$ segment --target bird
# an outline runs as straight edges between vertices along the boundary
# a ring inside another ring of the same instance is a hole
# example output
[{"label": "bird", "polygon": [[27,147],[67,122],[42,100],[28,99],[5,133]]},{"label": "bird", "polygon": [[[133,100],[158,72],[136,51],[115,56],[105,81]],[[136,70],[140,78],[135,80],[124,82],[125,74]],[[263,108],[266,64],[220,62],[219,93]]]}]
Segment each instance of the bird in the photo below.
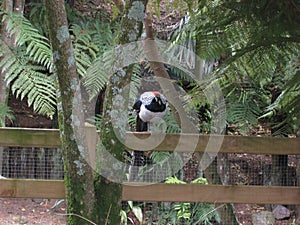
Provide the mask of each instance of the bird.
[{"label": "bird", "polygon": [[165,96],[158,91],[149,91],[142,93],[133,106],[135,116],[137,114],[136,131],[149,131],[150,129],[150,122],[154,121],[158,121],[160,119],[166,114],[167,108],[167,101]]},{"label": "bird", "polygon": [[[158,91],[148,91],[141,94],[133,106],[134,113],[132,114],[136,115],[136,132],[150,131],[150,122],[158,121],[160,119],[164,116],[167,110],[167,101],[165,96]],[[132,151],[132,157],[131,166],[129,169],[129,181],[138,181],[139,167],[146,165],[152,162],[149,157],[145,156],[143,151]]]}]

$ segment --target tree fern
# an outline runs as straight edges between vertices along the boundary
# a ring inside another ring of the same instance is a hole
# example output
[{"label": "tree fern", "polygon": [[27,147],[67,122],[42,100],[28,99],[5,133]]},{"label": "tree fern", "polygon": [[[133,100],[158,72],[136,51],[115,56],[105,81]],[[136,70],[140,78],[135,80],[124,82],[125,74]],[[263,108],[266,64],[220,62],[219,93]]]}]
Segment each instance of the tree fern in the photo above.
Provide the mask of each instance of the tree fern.
[{"label": "tree fern", "polygon": [[[205,87],[209,86],[215,82],[220,82],[223,92],[226,97],[228,114],[228,120],[233,123],[238,123],[243,124],[247,121],[250,129],[250,124],[257,122],[263,111],[270,103],[270,87],[277,85],[284,90],[278,100],[269,107],[267,113],[271,114],[272,111],[280,110],[289,114],[298,108],[300,100],[296,104],[297,89],[291,85],[281,85],[287,81],[286,78],[292,76],[283,68],[299,53],[300,42],[299,29],[294,29],[299,26],[299,9],[292,7],[294,1],[289,1],[284,3],[279,1],[272,4],[265,4],[265,1],[244,1],[240,2],[232,1],[201,1],[198,10],[192,15],[190,20],[183,29],[182,39],[176,39],[185,41],[186,33],[194,34],[193,38],[198,41],[200,47],[197,53],[203,60],[220,59],[221,64],[215,68],[212,74],[197,86],[198,91],[194,91],[194,99],[201,91],[201,87]],[[274,82],[276,77],[280,78]],[[292,121],[295,116],[289,119]]]},{"label": "tree fern", "polygon": [[32,26],[31,22],[27,19],[21,15],[14,13],[4,15],[3,19],[7,19],[8,22],[6,28],[10,35],[14,36],[16,45],[20,47],[21,46],[26,48],[26,52],[27,56],[31,61],[44,66],[49,70],[52,65],[52,53],[49,42],[48,38],[45,37],[39,33],[38,29]]},{"label": "tree fern", "polygon": [[[34,110],[39,113],[51,115],[55,112],[56,100],[56,84],[52,69],[52,52],[48,38],[42,35],[33,25],[29,20],[22,16],[14,13],[8,14],[4,13],[4,17],[8,22],[6,28],[10,35],[15,37],[17,49],[9,49],[2,40],[0,53],[2,57],[0,63],[1,69],[6,72],[6,80],[11,86],[13,92],[23,99],[26,95],[28,98],[28,104],[33,106]],[[104,42],[98,42],[103,38],[109,46],[112,42],[112,36],[108,26],[105,34],[104,30],[101,34],[94,32],[99,29],[100,23],[91,24],[82,20],[76,24],[72,24],[70,29],[77,66],[77,70],[80,76],[84,77],[88,68],[103,49],[103,46],[98,46],[99,43],[104,44]],[[32,8],[38,8],[42,5],[38,5]],[[104,38],[106,33],[109,38]]]},{"label": "tree fern", "polygon": [[266,108],[265,113],[260,118],[269,118],[281,114],[285,113],[284,119],[278,124],[274,124],[273,127],[276,132],[277,133],[273,134],[278,136],[283,135],[287,136],[288,134],[297,132],[300,121],[299,110],[300,112],[300,72],[298,62],[299,64],[299,55],[292,60],[287,65],[284,71],[285,75],[284,83],[281,87],[282,91],[275,101]]},{"label": "tree fern", "polygon": [[10,14],[6,14],[2,17],[8,22],[6,28],[10,35],[14,37],[17,48],[11,50],[1,39],[0,43],[1,47],[0,54],[1,58],[0,67],[6,75],[5,79],[6,79],[8,85],[11,85],[12,92],[22,99],[26,96],[30,107],[32,105],[35,111],[42,114],[51,115],[55,112],[56,100],[56,90],[54,77],[48,74],[52,67],[52,52],[47,38],[40,34],[38,30],[32,26],[29,20],[18,14],[12,13]]},{"label": "tree fern", "polygon": [[93,43],[91,35],[91,31],[80,24],[72,24],[70,30],[70,34],[71,32],[73,46],[76,59],[77,70],[80,76],[84,77],[86,73],[86,69],[90,66],[92,62],[96,57],[99,50],[99,47],[95,44]]},{"label": "tree fern", "polygon": [[[53,115],[55,110],[56,102],[56,94],[55,81],[53,76],[47,75],[47,71],[46,67],[32,64],[32,61],[29,61],[30,58],[24,49],[23,51],[0,51],[0,57],[2,57],[0,63],[0,68],[2,68],[2,72],[5,72],[7,84],[12,86],[11,87],[12,92],[22,99],[26,96],[28,98],[28,102],[29,106],[33,106],[34,110],[39,113],[49,115]],[[4,42],[0,40],[1,50],[8,49]]]}]

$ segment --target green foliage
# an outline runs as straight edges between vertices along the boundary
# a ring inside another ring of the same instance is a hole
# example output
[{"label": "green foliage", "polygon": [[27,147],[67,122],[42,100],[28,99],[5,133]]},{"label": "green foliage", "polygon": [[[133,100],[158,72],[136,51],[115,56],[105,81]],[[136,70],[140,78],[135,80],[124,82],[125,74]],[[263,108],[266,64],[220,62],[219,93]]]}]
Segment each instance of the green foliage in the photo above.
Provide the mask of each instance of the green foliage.
[{"label": "green foliage", "polygon": [[5,104],[0,102],[0,125],[1,127],[5,127],[5,118],[10,119],[8,120],[13,121],[14,117],[10,108],[6,105]]},{"label": "green foliage", "polygon": [[239,132],[244,135],[247,135],[251,129],[257,126],[258,122],[258,118],[262,112],[262,107],[266,107],[267,103],[263,101],[265,99],[262,99],[264,95],[258,88],[251,87],[250,90],[245,89],[241,90],[237,88],[231,90],[231,93],[227,94],[227,123],[230,125],[234,125]]},{"label": "green foliage", "polygon": [[79,76],[84,77],[86,73],[86,68],[88,68],[96,57],[99,50],[99,47],[94,43],[92,39],[92,35],[89,29],[85,27],[85,24],[72,24],[70,28],[70,31],[75,54],[76,62],[77,69]]},{"label": "green foliage", "polygon": [[112,66],[114,61],[114,57],[113,50],[111,50],[106,52],[101,56],[103,57],[98,57],[87,70],[87,73],[85,77],[84,84],[85,85],[90,96],[90,98],[97,96],[100,90],[104,90],[108,81],[110,76],[113,74],[112,71]]},{"label": "green foliage", "polygon": [[[260,117],[263,118],[271,118],[280,116],[284,118],[281,122],[274,125],[273,128],[275,128],[276,132],[274,135],[278,136],[279,135],[283,135],[287,136],[289,134],[297,132],[300,121],[299,113],[300,109],[300,72],[298,62],[299,64],[299,55],[293,59],[288,65],[284,73],[288,75],[283,78],[283,85],[279,88],[282,90],[280,94],[273,103],[268,106],[265,112],[265,114]],[[283,112],[286,115],[282,116]]]},{"label": "green foliage", "polygon": [[[31,5],[32,13],[28,16],[33,22],[30,21],[23,16],[15,13],[8,13],[2,12],[3,20],[7,21],[6,29],[15,42],[15,48],[6,45],[4,41],[0,39],[0,66],[7,82],[13,92],[22,99],[27,96],[29,106],[32,106],[37,113],[45,114],[51,116],[54,114],[56,106],[56,81],[53,72],[53,63],[52,50],[47,37],[47,30],[44,23],[39,23],[46,20],[41,12],[45,9],[42,4],[37,3]],[[81,77],[85,77],[87,69],[97,57],[105,52],[111,44],[113,39],[112,28],[106,23],[94,22],[90,19],[80,17],[76,23],[70,25],[70,32],[76,59],[77,71]],[[102,84],[106,83],[107,78],[102,80]]]},{"label": "green foliage", "polygon": [[42,114],[53,115],[56,104],[56,95],[55,80],[53,75],[49,75],[49,72],[52,66],[52,52],[47,38],[39,34],[38,30],[34,28],[28,20],[20,15],[13,13],[11,14],[4,14],[3,18],[8,22],[6,28],[12,37],[14,37],[16,48],[12,50],[11,46],[7,46],[3,40],[0,40],[0,55],[1,57],[0,66],[7,82],[11,87],[12,92],[22,99],[26,96],[28,99],[28,104],[33,106],[35,111]]},{"label": "green foliage", "polygon": [[[163,204],[161,205],[162,207],[161,211],[159,211],[159,219],[158,224],[180,224],[191,225],[200,224],[211,225],[215,222],[219,223],[220,219],[215,207],[214,204],[202,203],[192,203],[180,202],[178,203],[171,203],[171,207],[170,205],[166,210]],[[186,182],[180,180],[176,177],[170,177],[166,179],[166,183],[177,184],[186,184]],[[198,178],[192,182],[193,184],[206,185],[208,181],[204,178]]]},{"label": "green foliage", "polygon": [[22,49],[24,49],[28,55],[28,61],[31,60],[33,65],[35,63],[43,66],[49,70],[52,65],[52,54],[48,38],[40,34],[40,32],[32,25],[30,21],[19,14],[14,13],[10,13],[3,16],[3,19],[8,21],[6,28],[11,37],[13,37],[16,45]]},{"label": "green foliage", "polygon": [[142,223],[143,219],[143,214],[142,210],[140,206],[135,206],[133,205],[133,201],[128,201],[127,204],[128,205],[126,209],[125,210],[121,210],[120,214],[121,216],[121,223],[125,225],[129,224],[128,223],[128,219],[133,225],[134,223],[134,222],[128,215],[129,212],[132,212],[135,217],[137,218],[140,223]]},{"label": "green foliage", "polygon": [[45,8],[43,2],[33,2],[31,1],[29,5],[30,9],[27,16],[28,20],[32,23],[33,26],[39,30],[39,33],[45,36],[49,36],[48,35],[47,21]]},{"label": "green foliage", "polygon": [[[227,122],[231,125],[237,125],[239,131],[245,134],[263,118],[275,121],[276,114],[283,115],[287,118],[282,122],[280,132],[285,133],[296,132],[291,127],[300,117],[296,114],[300,102],[298,96],[299,79],[296,78],[299,68],[295,62],[299,62],[300,32],[299,26],[299,9],[294,7],[295,1],[275,1],[274,4],[269,4],[265,1],[205,1],[199,1],[198,9],[192,14],[188,22],[173,39],[178,43],[186,43],[187,40],[192,39],[196,41],[196,45],[189,48],[197,50],[197,56],[206,61],[219,60],[219,64],[210,75],[196,85],[193,91],[193,99],[201,98],[201,88],[210,86],[215,81],[220,82],[227,104]],[[272,89],[279,87],[281,94],[275,102],[271,104]],[[298,57],[298,61],[294,59]]]}]

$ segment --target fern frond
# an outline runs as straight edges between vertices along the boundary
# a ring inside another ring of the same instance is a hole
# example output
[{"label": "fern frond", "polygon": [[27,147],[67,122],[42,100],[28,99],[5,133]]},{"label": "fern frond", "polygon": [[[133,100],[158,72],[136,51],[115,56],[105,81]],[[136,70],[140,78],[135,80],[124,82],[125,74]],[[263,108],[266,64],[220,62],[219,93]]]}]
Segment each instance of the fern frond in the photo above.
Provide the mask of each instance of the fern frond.
[{"label": "fern frond", "polygon": [[4,103],[0,102],[0,125],[1,127],[5,127],[5,118],[10,119],[8,120],[13,121],[14,117],[12,112],[10,108],[6,105]]},{"label": "fern frond", "polygon": [[142,80],[142,73],[140,65],[137,63],[133,65],[133,71],[130,86],[129,101],[129,110],[132,110],[132,107],[136,101],[138,97],[139,91],[140,86],[141,88]]},{"label": "fern frond", "polygon": [[29,20],[21,15],[14,13],[9,13],[4,15],[3,19],[6,19],[7,23],[6,28],[10,35],[15,37],[15,42],[17,46],[25,46],[26,52],[32,61],[38,64],[45,66],[49,71],[52,66],[52,53],[48,38],[45,37],[39,33],[38,29],[32,26]]},{"label": "fern frond", "polygon": [[88,29],[87,29],[79,24],[73,24],[70,29],[74,51],[76,60],[77,70],[80,76],[83,77],[86,75],[86,69],[90,66],[92,62],[96,57],[99,50],[99,49],[92,41],[91,33],[93,33]]},{"label": "fern frond", "polygon": [[95,60],[92,64],[87,70],[86,75],[84,79],[84,84],[86,87],[91,99],[97,95],[98,95],[99,91],[104,89],[108,81],[110,76],[114,73],[113,72],[112,70],[115,58],[114,56],[114,52],[115,51],[112,50],[108,51],[100,57]]},{"label": "fern frond", "polygon": [[1,58],[0,63],[0,67],[5,74],[6,75],[5,79],[8,85],[11,85],[12,92],[22,99],[26,96],[27,97],[29,106],[33,106],[34,110],[38,113],[49,115],[53,115],[55,111],[56,101],[56,94],[55,81],[53,76],[48,76],[47,74],[48,72],[46,68],[42,66],[32,64],[26,57],[28,57],[25,50],[22,51],[20,46],[19,49],[18,54],[14,51],[10,51],[10,50],[3,41],[0,40],[0,56]]},{"label": "fern frond", "polygon": [[55,111],[56,101],[56,94],[55,81],[53,76],[48,76],[35,70],[29,66],[23,66],[23,70],[18,77],[14,82],[12,86],[12,92],[17,94],[15,95],[23,99],[26,95],[28,99],[28,105],[30,106],[32,105],[35,112],[48,115],[53,115]]}]

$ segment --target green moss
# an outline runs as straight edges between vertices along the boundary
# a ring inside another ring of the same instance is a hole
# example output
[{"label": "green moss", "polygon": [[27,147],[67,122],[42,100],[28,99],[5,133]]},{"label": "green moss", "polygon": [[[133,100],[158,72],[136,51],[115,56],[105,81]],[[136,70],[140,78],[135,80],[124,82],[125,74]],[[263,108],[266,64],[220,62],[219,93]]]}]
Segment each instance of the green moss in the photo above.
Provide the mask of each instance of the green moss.
[{"label": "green moss", "polygon": [[[130,83],[133,66],[131,65],[118,71],[111,76],[109,83],[106,89],[104,105],[104,113],[102,117],[101,135],[101,142],[99,145],[99,150],[97,147],[97,159],[96,166],[98,173],[96,173],[94,177],[95,189],[95,208],[94,215],[96,218],[97,224],[104,224],[113,225],[120,224],[120,216],[122,197],[122,186],[121,181],[125,180],[125,171],[123,161],[124,146],[122,140],[126,131],[127,123],[127,102],[128,98],[124,92],[124,88]],[[132,41],[137,41],[141,34],[142,28],[142,22],[145,17],[145,6],[148,1],[129,1],[133,4],[128,4],[121,22],[121,29],[116,39],[116,44],[124,45]],[[117,48],[116,51],[120,50],[123,51],[122,48]],[[120,54],[116,53],[116,57],[120,56]],[[106,222],[106,218],[108,218],[107,224]]]}]

